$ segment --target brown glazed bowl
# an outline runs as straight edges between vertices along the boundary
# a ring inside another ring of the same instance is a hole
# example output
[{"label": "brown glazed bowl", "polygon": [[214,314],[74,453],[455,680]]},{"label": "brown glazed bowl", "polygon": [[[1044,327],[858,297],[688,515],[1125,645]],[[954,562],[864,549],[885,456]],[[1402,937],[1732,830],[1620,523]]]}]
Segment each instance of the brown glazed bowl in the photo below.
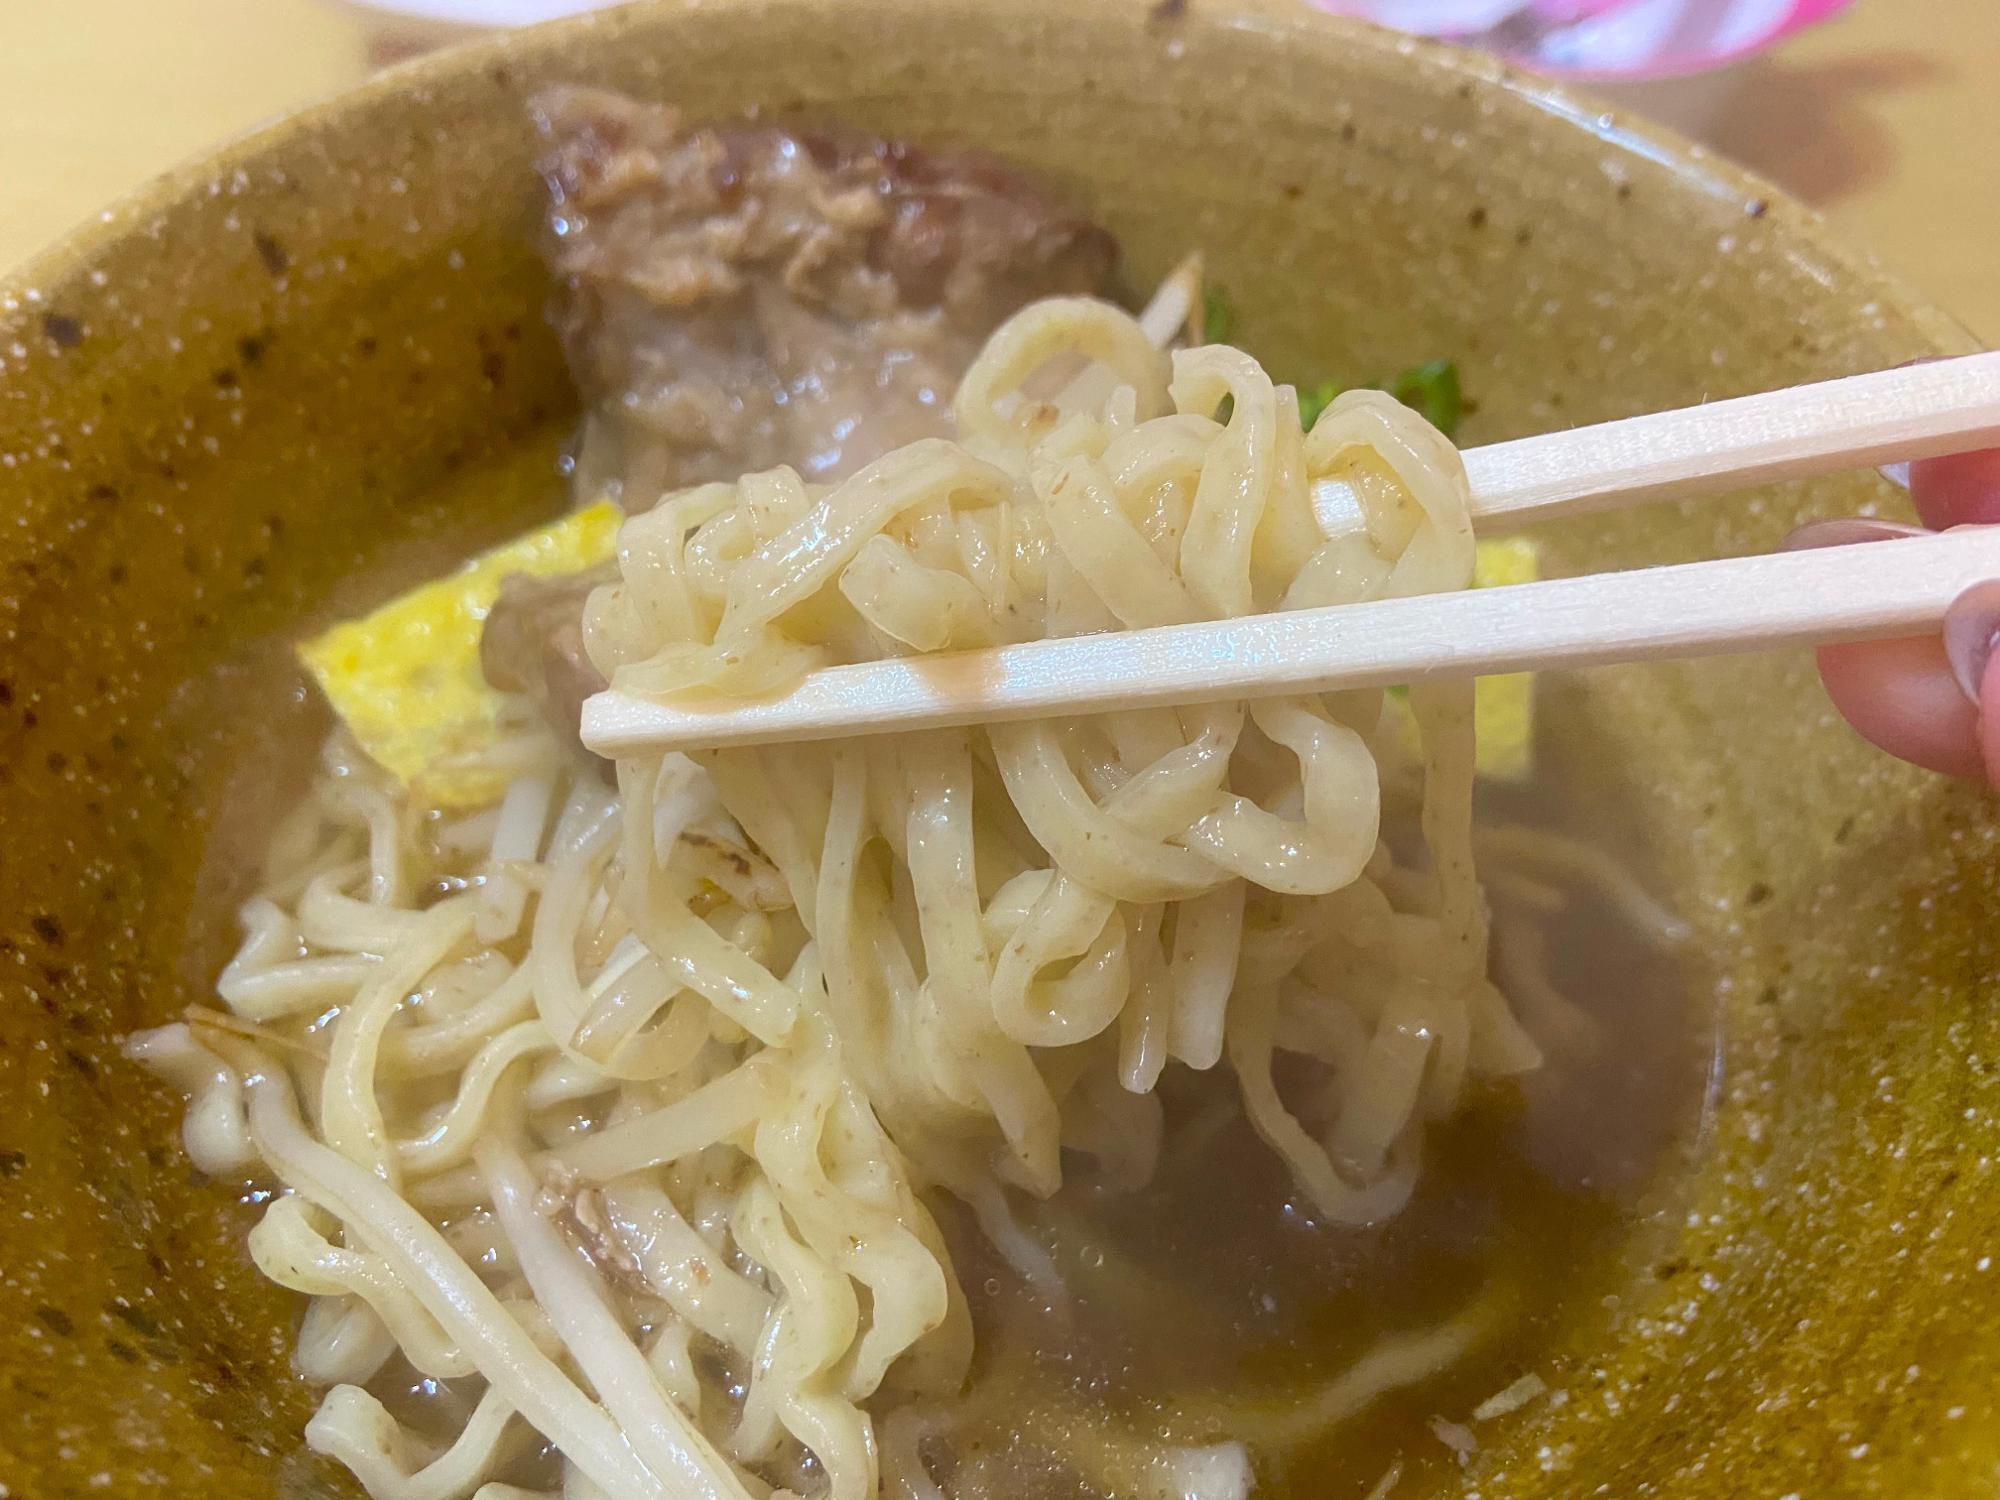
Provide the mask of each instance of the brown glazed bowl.
[{"label": "brown glazed bowl", "polygon": [[[154,184],[0,285],[0,1487],[0,1496],[353,1493],[301,1452],[311,1397],[289,1374],[292,1308],[249,1267],[240,1214],[176,1150],[178,1103],[118,1056],[120,1035],[204,996],[231,941],[244,872],[231,832],[267,821],[287,792],[276,747],[307,710],[272,688],[285,642],[308,622],[374,599],[559,504],[545,458],[572,411],[532,244],[540,197],[523,100],[544,83],[584,79],[678,101],[697,116],[837,117],[911,138],[985,145],[1033,169],[1119,233],[1134,287],[1199,245],[1240,302],[1239,336],[1281,374],[1359,377],[1451,351],[1478,406],[1464,436],[1477,442],[1861,370],[1968,345],[1964,334],[1780,195],[1686,145],[1473,59],[1331,20],[1281,0],[671,0],[490,41],[401,68]],[[1577,1298],[1521,1359],[1570,1395],[1531,1408],[1473,1456],[1465,1486],[1483,1495],[1969,1495],[2000,1483],[2000,822],[1990,798],[1888,762],[1837,725],[1800,654],[1588,675],[1546,683],[1541,750],[1620,842],[1644,845],[1705,956],[1697,982],[1722,1013],[1721,1080],[1690,1178],[1606,1295]],[[1897,504],[1884,482],[1864,474],[1551,530],[1549,558],[1567,571],[1767,549],[1801,518]]]}]

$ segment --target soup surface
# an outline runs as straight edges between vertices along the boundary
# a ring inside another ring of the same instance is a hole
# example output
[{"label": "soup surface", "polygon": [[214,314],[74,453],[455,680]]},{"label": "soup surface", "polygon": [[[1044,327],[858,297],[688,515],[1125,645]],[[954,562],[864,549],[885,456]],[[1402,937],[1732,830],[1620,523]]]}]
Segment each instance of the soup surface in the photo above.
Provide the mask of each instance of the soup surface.
[{"label": "soup surface", "polygon": [[[1051,1200],[1027,1203],[1020,1224],[1058,1273],[1060,1293],[1022,1276],[959,1204],[932,1199],[971,1302],[979,1351],[965,1401],[962,1443],[1023,1497],[1127,1493],[1126,1444],[1248,1442],[1264,1496],[1372,1495],[1392,1472],[1397,1495],[1455,1491],[1460,1445],[1504,1433],[1507,1416],[1473,1422],[1479,1405],[1529,1375],[1549,1402],[1591,1373],[1554,1357],[1561,1333],[1634,1279],[1678,1275],[1665,1251],[1721,1073],[1719,1018],[1707,1006],[1699,958],[1675,950],[1619,897],[1588,880],[1566,885],[1567,906],[1548,928],[1547,977],[1585,1019],[1544,1069],[1487,1091],[1427,1142],[1425,1172],[1409,1205],[1388,1223],[1362,1229],[1317,1222],[1284,1169],[1245,1122],[1225,1079],[1179,1072],[1165,1078],[1167,1133],[1157,1176],[1136,1191],[1110,1187],[1082,1168]],[[212,788],[198,924],[184,960],[190,993],[205,990],[239,938],[234,912],[254,891],[276,818],[311,782],[332,718],[284,638],[264,643],[186,689],[180,718],[185,734],[215,736],[214,761],[231,768]],[[300,625],[301,636],[391,598],[504,535],[562,513],[573,489],[568,433],[556,432],[468,470],[424,504],[437,518],[424,538],[344,571],[326,610]],[[1519,784],[1481,783],[1481,820],[1555,832],[1601,850],[1618,807],[1571,800],[1558,769]],[[464,1405],[398,1362],[375,1386],[394,1412],[443,1441],[465,1417]],[[249,1232],[273,1185],[262,1177],[243,1183],[236,1234]],[[1620,847],[1622,874],[1643,889],[1648,866]],[[546,1459],[519,1465],[515,1480],[550,1482]],[[247,698],[272,710],[253,719],[221,712]],[[1370,1355],[1380,1383],[1351,1378]],[[1578,751],[1543,745],[1545,760]]]}]

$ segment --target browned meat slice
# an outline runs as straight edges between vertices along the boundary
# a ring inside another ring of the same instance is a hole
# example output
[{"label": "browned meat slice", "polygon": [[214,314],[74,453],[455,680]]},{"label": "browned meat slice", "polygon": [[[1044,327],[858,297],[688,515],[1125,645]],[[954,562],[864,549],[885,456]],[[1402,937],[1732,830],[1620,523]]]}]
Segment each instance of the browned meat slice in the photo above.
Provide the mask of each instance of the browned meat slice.
[{"label": "browned meat slice", "polygon": [[[1116,243],[1100,228],[1063,212],[1000,164],[974,153],[925,151],[857,135],[764,127],[688,128],[672,108],[575,87],[540,95],[534,109],[551,148],[544,166],[551,196],[549,255],[561,287],[553,315],[587,408],[577,481],[586,494],[609,489],[630,511],[650,507],[666,491],[789,462],[812,480],[836,480],[902,443],[947,430],[950,395],[981,342],[1011,311],[1040,296],[1097,290],[1115,262]],[[482,667],[496,686],[537,696],[558,728],[573,736],[582,699],[603,684],[582,650],[580,614],[591,580],[507,580],[482,637]]]},{"label": "browned meat slice", "polygon": [[480,650],[482,673],[495,688],[533,696],[560,734],[576,735],[584,699],[606,685],[585,652],[581,616],[591,589],[615,577],[615,566],[608,565],[582,573],[550,578],[517,574],[506,577],[481,633]]},{"label": "browned meat slice", "polygon": [[1099,288],[1116,256],[1106,232],[1064,212],[995,161],[966,152],[929,152],[862,136],[761,127],[687,128],[675,110],[594,90],[562,89],[538,97],[537,116],[552,145],[545,169],[552,200],[550,258],[563,286],[554,315],[589,413],[581,460],[588,477],[616,484],[628,509],[646,509],[666,490],[789,462],[811,479],[835,480],[905,441],[946,430],[951,392],[981,342],[1011,311],[1039,296]]}]

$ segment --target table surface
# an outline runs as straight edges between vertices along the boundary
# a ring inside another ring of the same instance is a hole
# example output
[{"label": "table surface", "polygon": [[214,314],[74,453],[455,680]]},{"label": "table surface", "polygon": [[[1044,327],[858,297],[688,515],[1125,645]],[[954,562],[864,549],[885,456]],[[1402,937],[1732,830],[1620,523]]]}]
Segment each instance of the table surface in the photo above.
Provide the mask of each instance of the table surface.
[{"label": "table surface", "polygon": [[[1721,78],[1647,87],[1637,100],[1820,208],[1851,241],[1873,251],[1985,339],[2000,341],[2000,282],[1991,251],[2000,231],[2000,0],[1859,0],[1844,16]],[[0,0],[0,269],[15,264],[73,223],[146,177],[278,112],[352,83],[397,45],[360,12],[328,0]]]}]

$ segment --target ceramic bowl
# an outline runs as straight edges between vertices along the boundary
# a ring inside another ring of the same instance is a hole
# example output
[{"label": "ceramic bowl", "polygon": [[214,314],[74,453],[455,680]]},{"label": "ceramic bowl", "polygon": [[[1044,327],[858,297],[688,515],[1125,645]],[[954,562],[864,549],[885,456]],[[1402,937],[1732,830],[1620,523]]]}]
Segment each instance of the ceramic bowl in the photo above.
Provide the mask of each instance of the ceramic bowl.
[{"label": "ceramic bowl", "polygon": [[[696,116],[835,117],[912,139],[977,143],[1022,163],[1117,232],[1134,289],[1198,245],[1239,302],[1239,335],[1281,375],[1358,377],[1453,352],[1475,406],[1463,438],[1488,440],[1871,368],[1969,344],[1962,332],[1780,195],[1681,142],[1475,59],[1340,23],[1283,0],[680,0],[582,18],[420,60],[177,172],[109,211],[0,286],[0,1390],[0,1495],[299,1494],[330,1483],[298,1437],[314,1400],[288,1370],[293,1308],[254,1274],[241,1245],[248,1213],[191,1174],[174,1141],[179,1102],[119,1058],[119,1037],[209,994],[245,885],[240,840],[288,795],[278,748],[307,706],[269,689],[289,638],[547,514],[559,501],[546,462],[573,411],[532,246],[540,191],[523,100],[544,83],[583,79],[677,101]],[[2000,861],[1990,800],[1885,760],[1839,727],[1798,654],[1588,674],[1545,684],[1538,754],[1611,839],[1640,848],[1696,931],[1696,1004],[1719,1014],[1719,1081],[1691,1160],[1587,1295],[1568,1296],[1519,1357],[1568,1396],[1536,1405],[1473,1455],[1463,1481],[1483,1496],[1964,1494],[1992,1487],[2000,1450],[2000,926],[1990,919]],[[1882,480],[1861,475],[1551,529],[1547,565],[1571,571],[1762,550],[1802,518],[1896,505]]]}]

